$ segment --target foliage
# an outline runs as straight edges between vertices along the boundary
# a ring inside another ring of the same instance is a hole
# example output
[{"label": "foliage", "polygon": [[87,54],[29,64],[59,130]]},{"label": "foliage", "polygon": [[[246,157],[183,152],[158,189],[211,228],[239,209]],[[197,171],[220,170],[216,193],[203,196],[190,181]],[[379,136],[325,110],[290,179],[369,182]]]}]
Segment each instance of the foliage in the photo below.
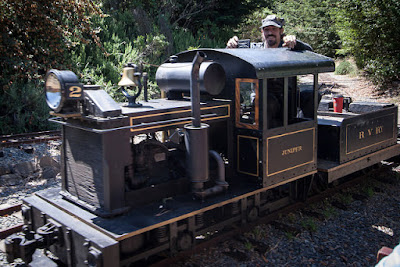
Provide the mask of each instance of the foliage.
[{"label": "foliage", "polygon": [[272,10],[266,7],[266,8],[259,9],[250,14],[244,19],[242,23],[240,23],[238,27],[235,31],[235,33],[239,38],[240,39],[251,39],[252,42],[260,42],[262,41],[261,36],[261,32],[260,28],[261,24],[261,20],[267,16],[267,15],[275,13]]},{"label": "foliage", "polygon": [[0,117],[0,135],[23,132],[28,132],[41,131],[46,129],[50,129],[55,126],[49,123],[47,119],[49,115],[49,109],[46,103],[42,90],[37,90],[37,88],[43,88],[43,84],[38,84],[31,82],[27,84],[13,83],[0,95],[0,108],[1,112]]},{"label": "foliage", "polygon": [[198,49],[199,47],[206,48],[225,47],[225,40],[217,40],[209,38],[206,34],[199,33],[195,35],[188,31],[183,29],[178,29],[173,32],[173,41],[175,45],[173,54],[186,50]]},{"label": "foliage", "polygon": [[35,87],[41,83],[37,80],[42,78],[49,68],[71,68],[71,62],[68,53],[77,43],[93,43],[101,47],[100,41],[91,26],[90,16],[94,14],[101,15],[101,10],[90,0],[75,1],[71,0],[50,1],[38,0],[27,1],[21,0],[0,0],[0,97],[2,106],[0,110],[1,126],[1,133],[22,132],[26,131],[41,130],[47,126],[48,109],[44,107],[45,103],[42,95],[42,86]]},{"label": "foliage", "polygon": [[363,68],[368,72],[376,83],[383,85],[392,81],[400,79],[400,49],[398,45],[398,41],[400,37],[400,2],[396,0],[373,1],[369,0],[338,0],[337,6],[334,11],[338,32],[343,42],[343,47],[339,52],[343,54],[352,54],[355,58],[358,68]]},{"label": "foliage", "polygon": [[245,18],[245,16],[262,7],[267,5],[271,1],[261,0],[246,1],[240,0],[233,0],[229,1],[219,0],[207,0],[204,6],[207,8],[195,15],[187,18],[184,24],[181,25],[190,29],[192,33],[196,33],[199,29],[203,29],[213,38],[217,37],[222,33],[217,29],[221,29],[235,27]]},{"label": "foliage", "polygon": [[349,193],[343,193],[338,196],[340,202],[344,203],[345,205],[349,205],[353,200],[352,195]]},{"label": "foliage", "polygon": [[301,222],[302,227],[306,228],[306,229],[311,232],[315,232],[319,229],[318,228],[317,224],[314,219],[310,218],[307,218],[302,221]]},{"label": "foliage", "polygon": [[330,10],[334,7],[336,0],[287,0],[276,4],[276,13],[285,18],[286,23],[285,30],[288,34],[292,34],[296,35],[298,39],[310,44],[313,48],[315,52],[331,57],[335,56],[336,51],[340,46],[340,39],[334,27],[332,27],[333,21]]},{"label": "foliage", "polygon": [[156,18],[161,16],[165,16],[173,28],[180,27],[189,30],[193,35],[197,34],[199,30],[203,30],[209,34],[212,38],[219,36],[220,29],[233,27],[238,25],[245,16],[258,8],[268,5],[271,1],[263,0],[255,0],[251,1],[245,0],[233,0],[229,1],[219,0],[163,0],[159,1],[151,0],[136,0],[128,1],[104,0],[104,6],[110,9],[116,9],[125,11],[134,8],[140,7],[151,17]]},{"label": "foliage", "polygon": [[249,251],[252,251],[254,247],[253,246],[251,242],[250,241],[246,241],[244,244],[245,249]]},{"label": "foliage", "polygon": [[117,85],[124,65],[130,62],[137,64],[145,72],[149,72],[151,77],[149,92],[151,97],[159,94],[154,82],[154,77],[155,69],[151,65],[159,64],[168,44],[162,34],[151,34],[139,35],[137,31],[139,27],[137,26],[133,16],[126,12],[114,13],[106,17],[96,17],[92,23],[98,30],[98,34],[107,53],[107,54],[102,53],[101,48],[90,44],[80,43],[71,54],[74,67],[84,83],[89,83],[101,85],[115,100],[121,102],[126,100],[122,93]]},{"label": "foliage", "polygon": [[368,197],[372,197],[374,194],[374,190],[372,186],[366,186],[362,188],[363,193]]},{"label": "foliage", "polygon": [[70,47],[79,42],[85,43],[94,42],[100,45],[99,39],[91,28],[90,19],[90,14],[101,14],[101,11],[89,0],[78,1],[70,0],[51,1],[37,0],[33,0],[28,2],[23,0],[1,0],[0,3],[0,68],[2,72],[0,83],[7,90],[7,83],[16,79],[27,81],[25,80],[36,78],[43,76],[49,68],[59,68],[68,65],[68,58],[67,53]]},{"label": "foliage", "polygon": [[339,63],[335,70],[335,74],[341,75],[345,75],[349,74],[353,75],[357,72],[356,68],[350,61],[346,60],[340,62]]},{"label": "foliage", "polygon": [[338,215],[338,213],[336,209],[330,204],[326,205],[323,211],[322,210],[322,214],[324,215],[324,218],[329,219]]}]

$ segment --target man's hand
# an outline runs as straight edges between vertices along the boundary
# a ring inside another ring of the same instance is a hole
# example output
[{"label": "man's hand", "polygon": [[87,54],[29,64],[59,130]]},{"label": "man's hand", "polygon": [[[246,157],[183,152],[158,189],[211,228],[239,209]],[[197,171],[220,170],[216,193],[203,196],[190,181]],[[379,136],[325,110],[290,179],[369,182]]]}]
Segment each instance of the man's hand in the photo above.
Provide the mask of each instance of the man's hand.
[{"label": "man's hand", "polygon": [[283,45],[281,46],[286,47],[287,47],[291,49],[293,49],[295,47],[296,43],[296,37],[293,35],[288,35],[283,37]]},{"label": "man's hand", "polygon": [[226,48],[236,48],[238,47],[238,43],[239,39],[237,36],[235,36],[233,37],[228,40]]}]

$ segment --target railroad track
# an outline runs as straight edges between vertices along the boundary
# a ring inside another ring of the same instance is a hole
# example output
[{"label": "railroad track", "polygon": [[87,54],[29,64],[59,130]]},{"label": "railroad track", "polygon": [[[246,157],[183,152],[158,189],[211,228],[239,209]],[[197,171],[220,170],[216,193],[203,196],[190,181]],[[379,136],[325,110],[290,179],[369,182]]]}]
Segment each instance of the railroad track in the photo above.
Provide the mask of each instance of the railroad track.
[{"label": "railroad track", "polygon": [[[4,239],[12,234],[22,231],[23,223],[20,223],[5,229],[2,229],[0,232],[0,239]],[[22,204],[18,204],[16,205],[10,206],[0,209],[0,216],[8,216],[16,212],[20,212],[22,207]]]},{"label": "railroad track", "polygon": [[[179,252],[175,255],[161,260],[150,266],[154,267],[169,266],[185,260],[191,256],[202,252],[206,249],[217,246],[218,244],[231,239],[236,236],[250,231],[258,225],[265,224],[271,224],[276,225],[279,218],[290,213],[307,208],[313,204],[321,202],[333,196],[338,193],[343,192],[343,190],[362,184],[367,175],[358,175],[352,179],[332,188],[329,188],[322,192],[312,196],[308,197],[306,201],[294,203],[260,217],[255,221],[244,225],[234,226],[232,228],[212,237],[211,239],[203,241],[192,249]],[[313,217],[317,215],[309,215]],[[283,224],[282,228],[286,227]]]},{"label": "railroad track", "polygon": [[[204,249],[217,246],[220,243],[228,240],[237,235],[250,231],[256,226],[262,224],[274,224],[281,216],[289,214],[289,213],[304,209],[312,205],[312,204],[320,202],[337,194],[348,188],[351,188],[362,183],[370,173],[368,174],[356,176],[350,180],[343,183],[332,188],[329,188],[322,192],[308,197],[306,201],[293,203],[278,210],[269,213],[260,217],[256,221],[238,226],[233,225],[230,230],[224,230],[224,232],[213,235],[210,239],[201,242],[192,249],[180,252],[171,257],[166,258],[156,262],[151,266],[168,266],[183,260],[197,253],[204,251]],[[13,234],[22,231],[23,224],[21,223],[0,231],[0,239],[4,239]],[[1,209],[0,210],[0,216],[8,216],[16,212],[21,211],[22,203],[17,205],[11,206]],[[380,168],[373,171],[379,172]]]},{"label": "railroad track", "polygon": [[19,134],[8,135],[4,135],[0,136],[0,148],[3,147],[10,147],[17,146],[23,144],[41,143],[53,140],[59,140],[61,137],[61,132],[59,131],[41,131],[43,132],[38,132]]}]

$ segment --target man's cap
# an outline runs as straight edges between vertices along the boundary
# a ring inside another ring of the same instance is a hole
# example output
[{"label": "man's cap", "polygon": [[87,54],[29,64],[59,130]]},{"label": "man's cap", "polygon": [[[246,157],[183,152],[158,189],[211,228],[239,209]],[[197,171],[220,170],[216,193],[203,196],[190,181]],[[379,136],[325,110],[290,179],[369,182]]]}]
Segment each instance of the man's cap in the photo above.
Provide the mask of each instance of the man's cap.
[{"label": "man's cap", "polygon": [[283,18],[280,18],[275,15],[268,15],[267,17],[262,20],[262,26],[259,28],[263,28],[269,26],[274,26],[280,28],[282,28],[285,24],[285,22]]}]

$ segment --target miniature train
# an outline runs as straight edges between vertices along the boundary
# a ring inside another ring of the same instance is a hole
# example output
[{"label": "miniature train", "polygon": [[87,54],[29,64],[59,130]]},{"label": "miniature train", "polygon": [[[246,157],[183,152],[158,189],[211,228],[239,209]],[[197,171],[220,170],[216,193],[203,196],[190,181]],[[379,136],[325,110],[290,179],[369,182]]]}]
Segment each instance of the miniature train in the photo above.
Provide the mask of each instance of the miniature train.
[{"label": "miniature train", "polygon": [[[139,94],[147,89],[147,75],[133,64],[127,64],[119,85],[128,99],[128,103],[117,103],[99,86],[81,85],[73,72],[52,70],[47,74],[45,87],[46,99],[55,116],[52,121],[61,125],[62,131],[61,169],[62,181],[61,188],[44,190],[24,200],[23,213],[25,226],[23,232],[7,238],[6,246],[9,262],[19,257],[26,262],[35,261],[34,254],[37,248],[46,248],[66,266],[130,266],[163,252],[171,253],[192,248],[198,241],[197,236],[215,232],[232,225],[250,222],[261,216],[307,196],[311,183],[317,179],[330,183],[346,175],[400,154],[397,138],[397,105],[357,102],[348,104],[346,113],[331,112],[332,101],[319,100],[318,73],[334,71],[334,60],[309,51],[295,51],[280,49],[202,49],[182,52],[172,57],[158,68],[156,76],[158,86],[167,93],[167,98],[151,100],[137,101]],[[312,78],[300,85],[300,76]],[[135,95],[130,95],[129,90],[136,90]]]}]

